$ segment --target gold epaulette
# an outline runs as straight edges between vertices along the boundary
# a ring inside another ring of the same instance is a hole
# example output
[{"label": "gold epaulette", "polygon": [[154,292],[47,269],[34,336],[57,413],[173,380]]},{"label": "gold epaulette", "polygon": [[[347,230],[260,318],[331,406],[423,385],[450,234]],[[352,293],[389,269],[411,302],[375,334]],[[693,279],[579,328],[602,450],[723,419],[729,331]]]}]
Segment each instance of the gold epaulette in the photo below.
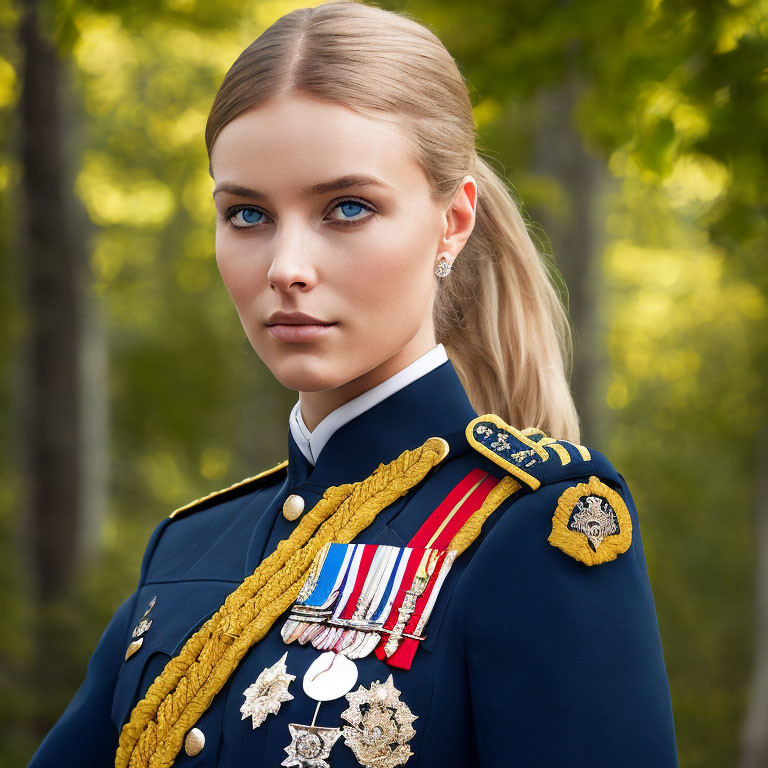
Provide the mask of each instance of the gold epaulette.
[{"label": "gold epaulette", "polygon": [[273,474],[285,468],[288,464],[288,460],[284,460],[273,467],[257,474],[257,475],[246,478],[220,490],[215,491],[186,504],[174,510],[168,517],[173,518],[178,514],[200,504],[205,501],[237,489]]},{"label": "gold epaulette", "polygon": [[535,491],[543,486],[570,481],[559,493],[548,542],[568,555],[588,566],[611,561],[628,550],[632,541],[632,521],[627,503],[618,490],[624,484],[621,475],[604,455],[585,446],[562,439],[556,440],[537,427],[530,427],[520,430],[508,424],[495,414],[483,414],[470,421],[466,428],[466,438],[473,448]]},{"label": "gold epaulette", "polygon": [[586,474],[594,471],[594,458],[587,447],[561,439],[556,440],[537,427],[530,427],[520,430],[508,424],[496,414],[483,414],[470,421],[465,430],[467,440],[472,447],[534,490],[545,484],[563,479],[571,475]]}]

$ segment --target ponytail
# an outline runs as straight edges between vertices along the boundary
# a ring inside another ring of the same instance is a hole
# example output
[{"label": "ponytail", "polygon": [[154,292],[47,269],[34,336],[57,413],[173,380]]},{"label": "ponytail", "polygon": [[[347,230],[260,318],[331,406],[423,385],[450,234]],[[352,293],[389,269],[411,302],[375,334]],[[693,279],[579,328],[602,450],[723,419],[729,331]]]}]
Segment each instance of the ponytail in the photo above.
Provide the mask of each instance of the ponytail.
[{"label": "ponytail", "polygon": [[556,439],[580,442],[579,422],[567,379],[572,362],[572,340],[568,317],[554,286],[543,257],[539,254],[516,204],[502,179],[482,158],[477,155],[473,173],[478,185],[478,199],[474,229],[447,278],[439,280],[434,319],[437,340],[444,344],[474,407],[480,413],[493,412],[517,428],[537,427]]}]

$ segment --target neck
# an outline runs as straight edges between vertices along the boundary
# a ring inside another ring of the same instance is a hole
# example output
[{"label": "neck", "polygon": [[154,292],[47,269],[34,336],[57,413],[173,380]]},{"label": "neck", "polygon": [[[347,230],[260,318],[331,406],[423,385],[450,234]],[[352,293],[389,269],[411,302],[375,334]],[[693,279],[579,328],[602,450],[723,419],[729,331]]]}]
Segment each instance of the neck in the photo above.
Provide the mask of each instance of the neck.
[{"label": "neck", "polygon": [[391,357],[376,367],[358,377],[347,382],[339,387],[330,390],[314,392],[300,392],[299,396],[302,419],[308,430],[312,432],[320,422],[333,411],[399,372],[437,345],[434,334],[429,338],[422,339],[416,338]]},{"label": "neck", "polygon": [[[430,349],[429,371],[417,376],[373,404],[361,403],[361,409],[347,412],[355,403],[348,403],[339,408],[340,418],[335,422],[332,414],[312,432],[311,439],[315,443],[309,450],[314,459],[303,450],[303,434],[293,428],[289,429],[289,485],[291,489],[306,481],[325,488],[365,477],[381,463],[395,459],[403,450],[414,448],[432,436],[442,436],[450,442],[452,454],[460,444],[469,448],[464,432],[467,423],[477,415],[448,356],[436,349],[433,353]],[[364,401],[368,395],[366,391],[356,402]],[[387,387],[386,382],[378,386]]]}]

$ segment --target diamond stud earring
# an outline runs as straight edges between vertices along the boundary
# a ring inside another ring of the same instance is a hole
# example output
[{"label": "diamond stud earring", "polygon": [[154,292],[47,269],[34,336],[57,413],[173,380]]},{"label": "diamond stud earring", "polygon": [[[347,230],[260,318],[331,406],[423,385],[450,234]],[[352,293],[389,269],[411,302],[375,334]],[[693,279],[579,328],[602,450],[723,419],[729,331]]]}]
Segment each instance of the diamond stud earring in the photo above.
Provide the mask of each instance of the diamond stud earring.
[{"label": "diamond stud earring", "polygon": [[442,278],[446,277],[451,271],[452,266],[451,262],[447,261],[445,257],[441,257],[435,267],[434,272],[437,277]]}]

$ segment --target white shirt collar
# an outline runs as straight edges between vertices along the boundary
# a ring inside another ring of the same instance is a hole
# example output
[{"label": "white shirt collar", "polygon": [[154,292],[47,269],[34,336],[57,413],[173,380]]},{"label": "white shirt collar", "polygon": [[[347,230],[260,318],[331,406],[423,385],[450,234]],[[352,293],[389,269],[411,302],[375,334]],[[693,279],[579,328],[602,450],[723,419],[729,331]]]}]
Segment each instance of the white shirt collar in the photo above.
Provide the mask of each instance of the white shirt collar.
[{"label": "white shirt collar", "polygon": [[443,344],[439,344],[404,368],[379,384],[342,405],[329,414],[310,432],[307,428],[301,415],[300,400],[294,405],[289,418],[289,425],[293,438],[309,462],[314,466],[322,449],[335,431],[344,424],[380,402],[386,398],[447,361],[448,357]]}]

